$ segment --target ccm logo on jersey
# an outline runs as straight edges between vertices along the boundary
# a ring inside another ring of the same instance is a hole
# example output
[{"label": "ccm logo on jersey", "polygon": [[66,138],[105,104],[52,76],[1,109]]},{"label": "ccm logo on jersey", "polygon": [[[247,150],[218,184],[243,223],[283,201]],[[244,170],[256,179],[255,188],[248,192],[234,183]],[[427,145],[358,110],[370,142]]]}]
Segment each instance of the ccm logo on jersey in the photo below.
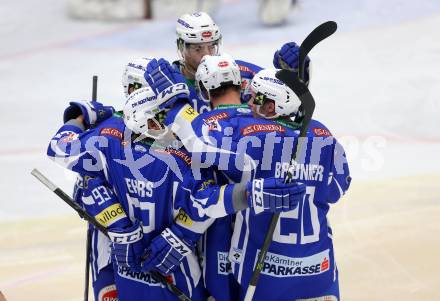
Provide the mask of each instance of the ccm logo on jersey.
[{"label": "ccm logo on jersey", "polygon": [[[262,273],[263,274],[275,277],[286,277],[309,276],[318,275],[328,271],[330,267],[329,260],[329,249],[308,257],[296,258],[289,257],[282,255],[268,252],[266,256]],[[257,256],[256,255],[254,266],[257,260]],[[257,253],[258,256],[259,251]]]},{"label": "ccm logo on jersey", "polygon": [[98,297],[98,301],[118,301],[118,295],[116,287],[116,285],[114,284],[102,288],[99,292]]}]

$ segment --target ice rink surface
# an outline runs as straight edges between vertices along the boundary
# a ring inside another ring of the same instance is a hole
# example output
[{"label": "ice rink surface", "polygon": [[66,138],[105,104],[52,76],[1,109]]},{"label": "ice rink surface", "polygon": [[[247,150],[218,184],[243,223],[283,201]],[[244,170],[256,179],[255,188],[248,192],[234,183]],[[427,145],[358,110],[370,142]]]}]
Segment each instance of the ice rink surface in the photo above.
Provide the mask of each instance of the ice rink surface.
[{"label": "ice rink surface", "polygon": [[[333,225],[337,259],[341,277],[341,293],[344,300],[439,300],[440,296],[437,287],[440,283],[438,254],[440,250],[440,199],[438,191],[440,176],[440,128],[438,121],[440,114],[440,43],[438,32],[440,25],[440,2],[433,0],[410,1],[348,0],[331,1],[303,0],[290,15],[287,24],[281,27],[264,27],[258,23],[256,0],[223,0],[222,6],[213,16],[223,31],[223,51],[242,59],[267,67],[271,66],[273,52],[287,41],[301,42],[309,31],[325,20],[334,20],[340,25],[337,33],[314,49],[311,55],[313,65],[311,90],[317,102],[315,118],[323,122],[345,146],[353,176],[352,186],[348,194],[331,210],[330,217]],[[0,120],[3,130],[0,134],[0,192],[0,289],[11,300],[82,300],[82,294],[85,229],[83,224],[71,210],[30,175],[30,170],[35,166],[67,191],[71,191],[73,176],[45,158],[45,152],[49,140],[61,124],[63,111],[69,100],[89,99],[91,94],[91,76],[99,75],[98,99],[119,108],[123,101],[121,78],[123,67],[129,58],[143,55],[173,59],[177,58],[173,19],[111,23],[78,21],[67,18],[62,0],[22,1],[3,0],[0,9]]]}]

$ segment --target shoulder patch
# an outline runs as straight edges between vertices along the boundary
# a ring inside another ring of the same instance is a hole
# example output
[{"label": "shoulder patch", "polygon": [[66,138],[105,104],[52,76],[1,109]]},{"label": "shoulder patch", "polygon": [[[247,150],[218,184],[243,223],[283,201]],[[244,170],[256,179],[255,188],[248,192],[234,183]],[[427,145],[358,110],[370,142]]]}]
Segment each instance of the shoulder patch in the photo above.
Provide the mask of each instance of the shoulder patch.
[{"label": "shoulder patch", "polygon": [[262,132],[272,132],[285,133],[286,129],[280,125],[274,124],[253,124],[241,129],[241,134],[245,136],[248,135],[255,133]]},{"label": "shoulder patch", "polygon": [[117,129],[115,128],[102,128],[99,133],[101,135],[107,135],[112,136],[120,140],[124,139],[123,138],[123,133]]},{"label": "shoulder patch", "polygon": [[316,128],[318,127],[312,129],[312,130],[315,136],[321,137],[325,137],[332,136],[332,135],[329,130],[322,128]]}]

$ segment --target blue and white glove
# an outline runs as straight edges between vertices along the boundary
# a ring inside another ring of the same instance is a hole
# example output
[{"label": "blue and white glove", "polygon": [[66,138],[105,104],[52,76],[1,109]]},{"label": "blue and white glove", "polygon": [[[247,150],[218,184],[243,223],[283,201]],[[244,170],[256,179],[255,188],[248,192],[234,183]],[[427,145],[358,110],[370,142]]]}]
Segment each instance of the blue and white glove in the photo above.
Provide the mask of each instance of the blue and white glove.
[{"label": "blue and white glove", "polygon": [[[280,69],[294,70],[298,70],[299,66],[299,46],[294,42],[290,42],[283,45],[280,50],[278,50],[274,53],[273,64],[275,68]],[[305,62],[305,78],[307,83],[309,80],[309,67],[310,61],[309,57],[306,57]]]},{"label": "blue and white glove", "polygon": [[305,184],[298,182],[284,183],[284,179],[271,178],[259,179],[255,179],[247,183],[248,203],[254,214],[258,214],[264,212],[279,212],[292,210],[296,208],[298,204],[303,198],[305,194],[306,186]]},{"label": "blue and white glove", "polygon": [[105,106],[101,103],[96,101],[75,101],[69,103],[69,107],[65,109],[64,113],[63,118],[64,123],[81,115],[83,115],[84,119],[84,124],[87,129],[111,117],[116,110],[111,106]]},{"label": "blue and white glove", "polygon": [[192,253],[191,247],[193,243],[183,238],[183,234],[178,225],[174,224],[169,228],[164,229],[161,234],[153,239],[147,249],[145,254],[148,254],[148,256],[142,265],[142,271],[145,272],[155,269],[166,275],[171,273],[180,266],[180,264],[185,257]]},{"label": "blue and white glove", "polygon": [[162,58],[158,61],[154,58],[148,63],[146,71],[144,75],[145,79],[156,95],[160,103],[159,108],[161,109],[171,107],[179,98],[187,99],[190,93],[190,92],[185,79],[181,72],[175,68],[165,59]]},{"label": "blue and white glove", "polygon": [[127,267],[135,271],[140,271],[141,259],[145,249],[144,244],[142,239],[143,235],[142,228],[137,220],[134,225],[128,228],[115,228],[108,232],[109,237],[111,241],[111,249],[112,259],[118,266]]}]

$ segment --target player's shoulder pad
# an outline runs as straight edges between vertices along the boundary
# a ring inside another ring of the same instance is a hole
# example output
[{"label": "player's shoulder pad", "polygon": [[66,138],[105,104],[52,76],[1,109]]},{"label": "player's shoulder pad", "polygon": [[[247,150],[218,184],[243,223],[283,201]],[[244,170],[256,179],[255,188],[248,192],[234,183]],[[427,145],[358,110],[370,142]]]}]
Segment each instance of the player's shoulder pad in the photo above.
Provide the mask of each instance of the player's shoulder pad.
[{"label": "player's shoulder pad", "polygon": [[328,137],[332,136],[332,134],[328,128],[323,124],[320,122],[316,120],[312,119],[310,122],[309,127],[309,133],[314,137]]}]

